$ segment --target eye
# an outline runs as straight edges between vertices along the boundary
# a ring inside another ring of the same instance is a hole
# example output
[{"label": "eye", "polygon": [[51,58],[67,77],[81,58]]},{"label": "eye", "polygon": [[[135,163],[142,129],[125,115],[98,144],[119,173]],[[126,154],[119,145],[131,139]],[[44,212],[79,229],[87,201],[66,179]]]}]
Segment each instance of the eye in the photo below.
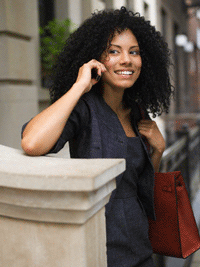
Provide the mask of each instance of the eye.
[{"label": "eye", "polygon": [[109,54],[116,54],[120,52],[114,49],[110,49],[112,50],[109,50]]},{"label": "eye", "polygon": [[140,55],[140,51],[136,51],[134,50],[129,52],[131,53],[129,54],[136,55]]}]

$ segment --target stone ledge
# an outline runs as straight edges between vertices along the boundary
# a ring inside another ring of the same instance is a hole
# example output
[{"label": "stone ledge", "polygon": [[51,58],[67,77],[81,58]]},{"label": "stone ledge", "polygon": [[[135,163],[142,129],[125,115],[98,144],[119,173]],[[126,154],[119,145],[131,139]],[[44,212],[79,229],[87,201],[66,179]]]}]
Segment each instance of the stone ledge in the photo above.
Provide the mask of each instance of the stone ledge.
[{"label": "stone ledge", "polygon": [[18,206],[14,205],[9,205],[2,203],[0,203],[0,215],[6,217],[19,219],[35,221],[40,222],[56,223],[75,224],[84,224],[94,215],[106,205],[109,200],[109,198],[110,194],[105,198],[100,201],[90,209],[86,210],[74,210],[52,209],[42,208],[44,209]]},{"label": "stone ledge", "polygon": [[41,221],[61,223],[66,223],[83,224],[96,213],[105,206],[109,199],[111,193],[115,188],[115,177],[125,170],[125,159],[71,159],[55,158],[46,156],[36,157],[30,157],[25,155],[22,151],[0,145],[0,215],[19,219]]},{"label": "stone ledge", "polygon": [[33,190],[56,191],[83,191],[87,192],[96,190],[124,171],[125,167],[125,163],[124,159],[73,159],[55,158],[46,156],[32,157],[26,156],[22,151],[4,146],[0,145],[0,171],[1,175],[0,182],[0,186],[12,188],[17,188]]},{"label": "stone ledge", "polygon": [[12,38],[22,39],[28,41],[32,40],[31,39],[31,36],[22,34],[15,32],[11,31],[7,30],[9,31],[3,30],[5,31],[0,31],[0,35],[4,35],[8,36]]}]

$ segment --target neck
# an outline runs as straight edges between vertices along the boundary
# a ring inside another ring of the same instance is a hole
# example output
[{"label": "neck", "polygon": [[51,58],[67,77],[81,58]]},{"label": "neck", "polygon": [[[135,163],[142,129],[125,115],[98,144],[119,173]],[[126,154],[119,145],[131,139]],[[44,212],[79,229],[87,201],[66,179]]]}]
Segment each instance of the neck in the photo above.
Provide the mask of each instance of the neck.
[{"label": "neck", "polygon": [[115,91],[113,90],[103,90],[103,97],[105,101],[111,108],[117,114],[126,109],[124,106],[123,101],[123,97],[124,91],[122,90]]}]

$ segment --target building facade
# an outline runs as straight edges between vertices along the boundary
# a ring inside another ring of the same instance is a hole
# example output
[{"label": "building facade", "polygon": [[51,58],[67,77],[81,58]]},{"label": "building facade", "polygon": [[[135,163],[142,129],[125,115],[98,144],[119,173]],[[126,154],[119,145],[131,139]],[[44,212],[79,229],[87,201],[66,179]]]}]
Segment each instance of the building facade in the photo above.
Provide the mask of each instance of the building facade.
[{"label": "building facade", "polygon": [[190,86],[190,93],[191,101],[193,104],[193,110],[191,111],[198,113],[200,109],[200,3],[199,1],[199,6],[195,6],[188,8],[188,32],[189,40],[192,42],[193,46],[189,55],[188,70]]}]

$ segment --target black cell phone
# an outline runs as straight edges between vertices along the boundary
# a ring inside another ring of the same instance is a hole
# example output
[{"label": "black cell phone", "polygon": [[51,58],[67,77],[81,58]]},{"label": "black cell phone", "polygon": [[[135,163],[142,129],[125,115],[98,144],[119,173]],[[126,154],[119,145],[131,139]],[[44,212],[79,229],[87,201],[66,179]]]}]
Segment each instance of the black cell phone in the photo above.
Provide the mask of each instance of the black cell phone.
[{"label": "black cell phone", "polygon": [[97,69],[93,68],[91,72],[92,72],[92,78],[97,80],[98,82],[100,79],[102,77],[97,74]]}]

